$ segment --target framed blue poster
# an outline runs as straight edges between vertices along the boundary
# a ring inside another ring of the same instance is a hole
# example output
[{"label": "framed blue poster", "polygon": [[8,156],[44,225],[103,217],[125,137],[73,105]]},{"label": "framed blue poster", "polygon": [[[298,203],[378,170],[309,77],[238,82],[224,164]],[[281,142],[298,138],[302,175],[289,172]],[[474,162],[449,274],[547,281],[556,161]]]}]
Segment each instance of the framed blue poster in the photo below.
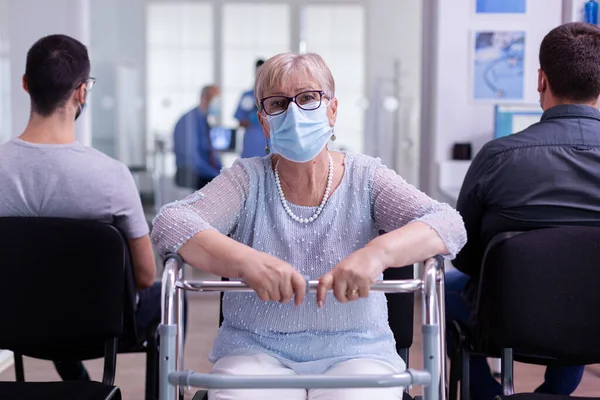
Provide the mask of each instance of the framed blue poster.
[{"label": "framed blue poster", "polygon": [[527,0],[476,0],[476,13],[481,14],[526,14],[526,4]]},{"label": "framed blue poster", "polygon": [[496,31],[477,31],[475,35],[475,41],[473,51],[473,64],[472,68],[473,90],[474,99],[478,101],[491,100],[495,102],[510,100],[524,100],[524,82],[525,32],[519,31],[510,32]]}]

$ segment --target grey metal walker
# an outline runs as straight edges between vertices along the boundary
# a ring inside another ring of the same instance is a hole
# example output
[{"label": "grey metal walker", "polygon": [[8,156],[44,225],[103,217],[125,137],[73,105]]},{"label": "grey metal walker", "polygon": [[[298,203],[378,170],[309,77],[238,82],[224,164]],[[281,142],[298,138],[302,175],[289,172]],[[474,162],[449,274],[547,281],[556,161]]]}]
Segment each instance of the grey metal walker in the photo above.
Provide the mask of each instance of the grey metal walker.
[{"label": "grey metal walker", "polygon": [[[371,286],[371,290],[390,293],[416,293],[420,291],[422,295],[423,316],[422,333],[423,370],[409,369],[402,373],[383,375],[324,376],[320,375],[280,376],[228,375],[209,374],[183,370],[183,290],[210,292],[234,291],[239,292],[249,292],[253,290],[240,281],[188,281],[183,279],[183,260],[177,254],[170,254],[165,259],[165,267],[162,280],[162,323],[159,328],[160,340],[159,383],[159,400],[179,400],[182,387],[248,389],[301,388],[372,388],[424,386],[423,400],[446,400],[447,394],[445,346],[444,263],[440,256],[425,260],[423,278],[391,281],[379,281]],[[308,281],[307,289],[308,293],[315,293],[319,281]]]}]

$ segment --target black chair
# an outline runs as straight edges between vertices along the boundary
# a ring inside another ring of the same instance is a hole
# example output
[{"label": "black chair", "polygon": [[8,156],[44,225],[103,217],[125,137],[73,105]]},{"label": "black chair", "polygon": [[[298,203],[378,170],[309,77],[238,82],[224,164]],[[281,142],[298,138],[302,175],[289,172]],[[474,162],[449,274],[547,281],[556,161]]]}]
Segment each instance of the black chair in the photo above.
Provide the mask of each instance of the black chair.
[{"label": "black chair", "polygon": [[600,362],[600,347],[596,344],[600,333],[600,290],[600,227],[564,227],[500,234],[493,239],[487,249],[479,282],[476,305],[476,326],[453,325],[450,329],[457,351],[451,355],[450,399],[456,399],[458,382],[461,381],[461,400],[469,400],[469,358],[472,353],[501,358],[503,398],[528,399],[534,397],[539,400],[549,397],[558,398],[562,397],[533,394],[514,394],[513,360],[540,365],[582,365]]},{"label": "black chair", "polygon": [[[398,353],[405,362],[408,369],[409,359],[409,349],[412,345],[413,341],[414,321],[414,294],[410,293],[386,293],[386,297],[388,302],[388,320],[396,342],[396,348]],[[384,273],[384,280],[393,280],[414,279],[414,267],[411,265],[399,268],[389,268]],[[208,400],[208,390],[199,390],[192,399],[195,400]],[[412,398],[405,390],[403,400],[412,400]],[[219,325],[223,322],[222,307],[220,312]],[[221,292],[221,305],[223,298],[223,292]],[[221,279],[227,280],[225,277]]]},{"label": "black chair", "polygon": [[[41,392],[44,398],[120,398],[120,391],[112,386],[115,374],[117,352],[147,352],[146,398],[157,398],[158,349],[156,329],[151,329],[145,337],[139,337],[136,331],[135,318],[136,293],[128,248],[123,236],[114,226],[98,222],[56,218],[28,218],[6,217],[0,219],[0,305],[6,329],[0,330],[0,347],[14,351],[16,382],[0,382],[0,399],[27,398]],[[65,382],[35,383],[25,382],[23,360],[22,355],[47,360],[83,360],[104,357],[105,362],[103,382]]]}]

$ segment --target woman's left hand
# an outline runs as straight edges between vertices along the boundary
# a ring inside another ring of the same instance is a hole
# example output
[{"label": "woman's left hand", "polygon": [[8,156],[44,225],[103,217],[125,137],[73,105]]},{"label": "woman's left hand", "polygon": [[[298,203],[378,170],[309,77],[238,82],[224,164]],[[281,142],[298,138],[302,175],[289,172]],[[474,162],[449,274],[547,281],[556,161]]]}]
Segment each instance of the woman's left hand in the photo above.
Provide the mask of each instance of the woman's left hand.
[{"label": "woman's left hand", "polygon": [[382,259],[381,252],[374,248],[368,246],[353,253],[343,260],[330,271],[320,278],[317,290],[317,303],[320,308],[324,305],[326,296],[328,290],[332,289],[337,300],[344,303],[362,298],[368,297],[371,285],[375,282],[377,278],[386,268],[386,266]]}]

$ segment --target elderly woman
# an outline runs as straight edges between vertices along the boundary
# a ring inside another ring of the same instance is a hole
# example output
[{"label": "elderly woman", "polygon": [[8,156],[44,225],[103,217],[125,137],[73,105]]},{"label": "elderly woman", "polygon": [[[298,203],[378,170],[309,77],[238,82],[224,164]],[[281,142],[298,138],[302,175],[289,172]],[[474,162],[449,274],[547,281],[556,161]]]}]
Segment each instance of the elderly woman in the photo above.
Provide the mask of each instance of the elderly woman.
[{"label": "elderly woman", "polygon": [[[390,374],[405,370],[405,362],[396,354],[394,339],[388,324],[386,300],[383,293],[369,293],[370,286],[386,268],[408,265],[438,254],[451,258],[464,246],[466,236],[461,216],[449,206],[432,200],[375,159],[367,156],[328,151],[327,144],[333,134],[338,108],[332,74],[322,58],[315,54],[288,54],[272,57],[258,71],[255,90],[259,119],[267,140],[266,157],[241,159],[201,190],[180,201],[164,206],[155,220],[152,238],[160,253],[178,252],[189,265],[217,275],[242,280],[257,293],[227,293],[223,300],[224,321],[217,335],[210,358],[214,373],[235,374],[295,375],[308,373],[331,375],[366,374]],[[385,389],[307,390],[210,390],[209,399],[402,399],[402,388]],[[317,294],[306,297],[304,276],[320,280]]]}]

